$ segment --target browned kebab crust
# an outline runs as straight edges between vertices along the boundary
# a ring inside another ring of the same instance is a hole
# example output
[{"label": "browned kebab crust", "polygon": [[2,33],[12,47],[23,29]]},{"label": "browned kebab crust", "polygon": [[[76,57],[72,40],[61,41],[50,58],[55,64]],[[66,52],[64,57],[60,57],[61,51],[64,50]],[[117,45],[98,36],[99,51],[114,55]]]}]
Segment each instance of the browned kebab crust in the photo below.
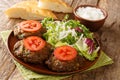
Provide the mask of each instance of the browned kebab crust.
[{"label": "browned kebab crust", "polygon": [[14,55],[26,62],[32,63],[36,63],[34,64],[38,63],[43,64],[45,61],[46,60],[48,59],[51,53],[51,44],[50,46],[47,42],[46,45],[45,44],[44,48],[42,48],[42,49],[38,51],[34,51],[34,52],[27,49],[25,47],[23,43],[23,40],[21,40],[17,42],[14,46]]},{"label": "browned kebab crust", "polygon": [[40,36],[41,37],[44,32],[45,34],[46,30],[46,29],[42,27],[41,28],[40,30],[33,32],[28,32],[21,30],[20,25],[19,27],[19,23],[15,25],[14,28],[14,35],[18,37],[20,39],[22,39],[29,36]]},{"label": "browned kebab crust", "polygon": [[79,62],[81,58],[80,57],[79,55],[75,56],[77,57],[72,60],[68,61],[61,61],[57,59],[54,55],[53,53],[50,58],[46,61],[46,63],[48,66],[48,68],[54,71],[61,72],[67,72],[76,70],[80,70],[79,69],[81,65],[80,64],[82,63]]}]

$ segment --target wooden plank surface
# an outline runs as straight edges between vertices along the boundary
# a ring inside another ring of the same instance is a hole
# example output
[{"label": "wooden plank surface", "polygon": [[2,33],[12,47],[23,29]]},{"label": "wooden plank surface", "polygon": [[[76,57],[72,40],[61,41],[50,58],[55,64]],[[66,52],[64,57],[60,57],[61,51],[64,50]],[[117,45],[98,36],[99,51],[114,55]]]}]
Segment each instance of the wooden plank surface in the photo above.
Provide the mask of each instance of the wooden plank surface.
[{"label": "wooden plank surface", "polygon": [[[83,4],[88,4],[97,5],[103,8],[107,11],[108,11],[108,15],[109,15],[103,27],[98,31],[96,33],[98,36],[101,42],[102,50],[103,50],[114,60],[114,64],[102,67],[85,73],[80,74],[76,74],[69,78],[63,80],[120,80],[120,45],[120,17],[119,12],[120,14],[120,9],[119,4],[120,6],[120,0],[66,0],[64,1],[70,5],[75,8],[77,6]],[[16,67],[11,59],[7,49],[2,40],[0,36],[0,80],[23,80],[23,78]],[[19,19],[9,19],[5,16],[4,11],[4,10],[8,8],[14,4],[23,0],[0,0],[0,31],[11,29],[13,29],[13,24],[14,26],[17,22],[21,22],[20,21]]]}]

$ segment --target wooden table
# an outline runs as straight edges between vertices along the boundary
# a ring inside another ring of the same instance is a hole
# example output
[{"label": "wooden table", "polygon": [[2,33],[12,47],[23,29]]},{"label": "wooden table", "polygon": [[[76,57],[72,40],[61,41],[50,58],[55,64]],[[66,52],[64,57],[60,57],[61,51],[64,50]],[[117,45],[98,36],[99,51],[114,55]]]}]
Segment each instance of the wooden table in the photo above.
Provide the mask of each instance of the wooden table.
[{"label": "wooden table", "polygon": [[[77,5],[84,4],[88,4],[97,5],[105,9],[108,13],[108,17],[104,25],[100,30],[95,33],[99,35],[98,36],[101,42],[102,50],[103,50],[114,60],[114,64],[102,67],[85,73],[80,74],[76,74],[69,78],[63,80],[120,80],[120,5],[120,0],[65,0],[68,4],[75,8]],[[11,58],[5,45],[0,36],[0,80],[23,80],[23,78],[16,67]],[[8,8],[14,4],[22,0],[0,0],[0,31],[11,29],[13,29],[13,25],[14,25],[21,20],[15,19],[8,19],[3,12],[4,12],[4,10]]]}]

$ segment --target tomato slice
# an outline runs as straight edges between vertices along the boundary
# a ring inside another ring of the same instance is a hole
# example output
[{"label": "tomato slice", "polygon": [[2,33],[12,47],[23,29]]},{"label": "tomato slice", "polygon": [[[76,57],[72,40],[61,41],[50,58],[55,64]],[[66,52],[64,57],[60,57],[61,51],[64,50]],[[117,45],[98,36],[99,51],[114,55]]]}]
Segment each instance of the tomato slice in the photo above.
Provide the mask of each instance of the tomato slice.
[{"label": "tomato slice", "polygon": [[77,53],[76,49],[70,46],[62,46],[57,48],[53,51],[55,52],[53,53],[56,58],[60,60],[67,61],[74,59],[77,55]]},{"label": "tomato slice", "polygon": [[46,43],[42,38],[35,36],[32,36],[28,37],[24,39],[23,38],[23,42],[25,47],[26,48],[31,51],[38,51],[42,49],[45,45]]},{"label": "tomato slice", "polygon": [[24,21],[20,23],[20,28],[24,31],[30,32],[34,32],[40,30],[42,26],[40,22],[32,20],[27,20],[29,21]]}]

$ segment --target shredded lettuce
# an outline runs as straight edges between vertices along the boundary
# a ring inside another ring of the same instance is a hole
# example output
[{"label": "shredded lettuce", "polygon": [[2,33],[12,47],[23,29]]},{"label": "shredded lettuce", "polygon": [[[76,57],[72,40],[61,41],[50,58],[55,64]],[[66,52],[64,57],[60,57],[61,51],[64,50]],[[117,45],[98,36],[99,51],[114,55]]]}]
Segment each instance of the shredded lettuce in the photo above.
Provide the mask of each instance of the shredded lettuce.
[{"label": "shredded lettuce", "polygon": [[60,41],[56,43],[55,47],[61,47],[59,46],[70,45],[66,42],[62,42]]},{"label": "shredded lettuce", "polygon": [[[47,32],[43,34],[43,36],[47,42],[51,44],[52,46],[57,47],[64,45],[69,45],[74,47],[78,51],[80,55],[85,57],[87,59],[92,61],[93,60],[97,57],[97,53],[99,49],[99,47],[98,49],[95,45],[95,49],[94,49],[83,40],[86,38],[91,40],[95,40],[93,38],[93,33],[92,33],[83,25],[79,23],[81,22],[74,20],[67,20],[59,21],[55,21],[51,18],[45,18],[45,19],[41,21],[44,28],[45,27],[47,30]],[[91,53],[89,52],[92,48],[92,52]]]},{"label": "shredded lettuce", "polygon": [[71,33],[69,34],[64,38],[60,40],[63,42],[66,42],[71,45],[75,43],[76,41],[75,37],[74,36],[73,37]]},{"label": "shredded lettuce", "polygon": [[[75,44],[76,49],[80,52],[78,53],[83,56],[87,59],[92,61],[93,59],[94,61],[97,56],[98,50],[99,52],[100,47],[96,47],[96,49],[91,52],[90,53],[91,46],[88,45],[85,41],[86,38],[80,38]],[[88,39],[88,38],[87,37],[87,39]],[[94,49],[94,48],[93,47],[93,49]]]}]

